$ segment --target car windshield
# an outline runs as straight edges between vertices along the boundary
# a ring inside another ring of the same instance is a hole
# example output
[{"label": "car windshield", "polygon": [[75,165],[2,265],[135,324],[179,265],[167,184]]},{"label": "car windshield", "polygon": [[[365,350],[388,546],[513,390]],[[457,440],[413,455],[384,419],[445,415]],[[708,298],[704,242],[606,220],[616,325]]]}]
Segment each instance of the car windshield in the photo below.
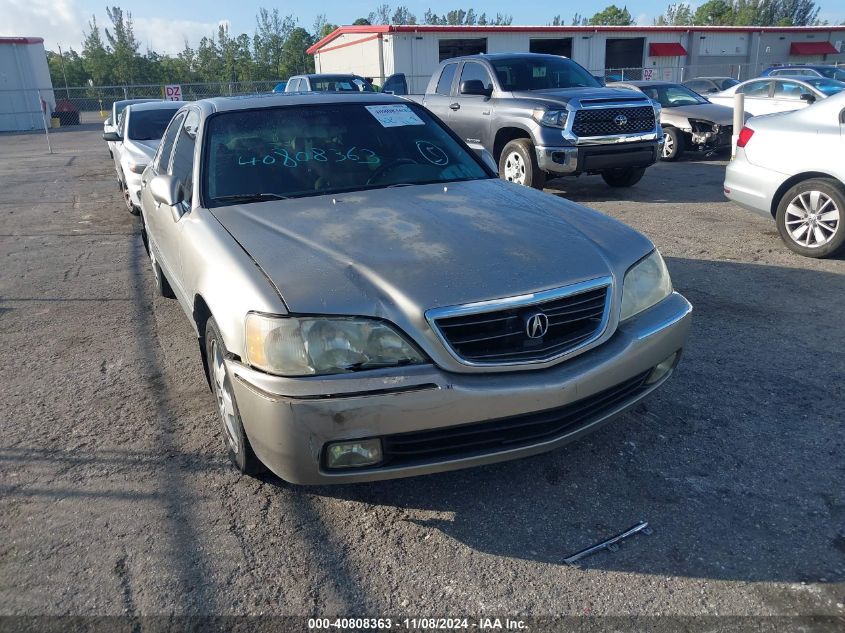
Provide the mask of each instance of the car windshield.
[{"label": "car windshield", "polygon": [[161,138],[167,126],[174,115],[178,111],[178,107],[173,108],[144,110],[130,110],[131,115],[129,119],[127,137],[133,140],[156,140]]},{"label": "car windshield", "polygon": [[360,92],[374,92],[373,87],[365,80],[359,77],[340,75],[342,76],[324,76],[317,78],[312,78],[310,82],[312,91]]},{"label": "car windshield", "polygon": [[301,197],[395,186],[473,180],[491,177],[477,158],[457,141],[423,108],[415,104],[327,104],[323,103],[225,112],[212,116],[207,123],[204,142],[205,154],[203,190],[208,207],[253,200]]},{"label": "car windshield", "polygon": [[845,83],[831,79],[820,77],[802,77],[802,81],[809,84],[826,95],[833,95],[845,90]]},{"label": "car windshield", "polygon": [[822,67],[814,69],[827,78],[845,82],[845,69],[838,68],[832,67],[827,67],[821,68]]},{"label": "car windshield", "polygon": [[703,104],[709,102],[693,91],[686,87],[678,84],[665,84],[667,85],[645,86],[641,87],[642,92],[647,95],[650,99],[657,101],[665,108]]},{"label": "car windshield", "polygon": [[566,58],[551,56],[495,58],[489,60],[504,91],[526,91],[581,87],[601,87],[599,81],[579,65]]}]

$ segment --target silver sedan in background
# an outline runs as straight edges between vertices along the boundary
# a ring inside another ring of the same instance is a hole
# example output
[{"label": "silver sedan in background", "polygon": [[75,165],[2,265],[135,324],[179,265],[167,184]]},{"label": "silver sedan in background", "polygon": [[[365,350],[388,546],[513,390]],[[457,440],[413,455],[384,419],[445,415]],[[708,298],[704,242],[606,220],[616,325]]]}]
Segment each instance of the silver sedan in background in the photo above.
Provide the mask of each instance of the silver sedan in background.
[{"label": "silver sedan in background", "polygon": [[733,108],[735,94],[740,93],[744,94],[744,109],[748,115],[753,116],[798,110],[845,90],[845,83],[821,77],[779,77],[758,78],[746,81],[721,92],[707,95],[711,102]]},{"label": "silver sedan in background", "polygon": [[800,111],[752,118],[740,132],[736,156],[727,167],[724,188],[726,196],[740,205],[775,221],[781,236],[788,247],[799,254],[811,257],[826,257],[842,251],[845,238],[842,222],[845,206],[845,92]]},{"label": "silver sedan in background", "polygon": [[157,155],[143,175],[142,208],[145,235],[159,292],[177,298],[196,332],[219,411],[225,446],[236,467],[251,474],[266,467],[290,483],[339,483],[423,474],[516,458],[553,449],[601,426],[658,388],[672,374],[687,339],[691,307],[672,287],[665,263],[648,238],[605,215],[561,199],[498,179],[490,156],[478,157],[446,126],[420,105],[384,94],[308,93],[204,100],[185,106],[171,122]]}]

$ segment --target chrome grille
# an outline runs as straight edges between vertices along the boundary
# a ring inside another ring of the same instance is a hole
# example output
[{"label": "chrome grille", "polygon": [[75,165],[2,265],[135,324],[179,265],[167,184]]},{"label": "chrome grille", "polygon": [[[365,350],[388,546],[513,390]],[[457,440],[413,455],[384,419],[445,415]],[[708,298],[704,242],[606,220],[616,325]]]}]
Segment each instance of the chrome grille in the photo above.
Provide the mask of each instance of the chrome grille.
[{"label": "chrome grille", "polygon": [[[600,136],[647,132],[655,129],[654,109],[650,106],[639,106],[637,107],[602,108],[591,108],[578,110],[575,115],[572,130],[575,135],[584,137],[593,136]],[[617,121],[618,116],[625,117],[625,125],[620,125]]]},{"label": "chrome grille", "polygon": [[[537,300],[499,308],[462,313],[459,307],[451,317],[450,309],[434,310],[433,323],[448,347],[463,363],[475,365],[495,365],[545,361],[567,354],[597,338],[604,329],[610,298],[610,283],[606,280],[573,286],[568,293],[566,288],[545,293]],[[535,339],[529,336],[529,320],[540,312],[548,320],[548,331]]]}]

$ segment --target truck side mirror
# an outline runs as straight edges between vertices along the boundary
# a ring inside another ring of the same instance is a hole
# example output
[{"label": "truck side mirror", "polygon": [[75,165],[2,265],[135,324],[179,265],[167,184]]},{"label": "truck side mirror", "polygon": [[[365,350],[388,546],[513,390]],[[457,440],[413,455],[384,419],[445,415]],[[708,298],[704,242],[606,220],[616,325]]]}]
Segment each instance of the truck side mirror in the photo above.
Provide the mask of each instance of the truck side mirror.
[{"label": "truck side mirror", "polygon": [[485,87],[482,81],[477,79],[464,81],[460,85],[460,94],[465,95],[489,97],[492,93],[492,88]]},{"label": "truck side mirror", "polygon": [[108,142],[121,142],[122,138],[118,133],[113,131],[103,132],[103,139]]}]

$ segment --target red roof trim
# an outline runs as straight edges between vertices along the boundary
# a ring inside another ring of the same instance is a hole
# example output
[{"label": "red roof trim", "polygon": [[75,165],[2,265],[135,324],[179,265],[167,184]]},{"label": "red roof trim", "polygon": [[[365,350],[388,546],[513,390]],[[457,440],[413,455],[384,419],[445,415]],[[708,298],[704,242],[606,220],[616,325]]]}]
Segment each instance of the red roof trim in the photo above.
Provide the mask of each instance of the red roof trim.
[{"label": "red roof trim", "polygon": [[818,42],[792,42],[790,45],[790,55],[816,55],[837,54],[839,53],[831,42],[827,41],[820,41]]},{"label": "red roof trim", "polygon": [[667,43],[649,43],[649,56],[654,57],[670,57],[685,56],[688,54],[685,48],[680,43],[674,42]]},{"label": "red roof trim", "polygon": [[589,26],[470,26],[417,25],[354,25],[340,27],[311,46],[307,51],[310,55],[318,52],[326,45],[341,35],[349,33],[429,33],[436,32],[449,33],[494,33],[498,32],[521,33],[580,33],[603,32],[676,32],[680,33],[693,32],[731,32],[752,33],[756,32],[779,33],[820,33],[845,31],[845,26],[781,27],[721,26],[717,27],[697,26]]},{"label": "red roof trim", "polygon": [[[320,52],[326,52],[344,48],[345,47],[370,41],[374,40],[382,36],[381,32],[369,36],[352,41],[346,42],[333,46],[327,47],[320,49]],[[311,47],[306,51],[311,53]]]},{"label": "red roof trim", "polygon": [[7,44],[43,44],[44,39],[39,37],[0,37],[0,45]]}]

